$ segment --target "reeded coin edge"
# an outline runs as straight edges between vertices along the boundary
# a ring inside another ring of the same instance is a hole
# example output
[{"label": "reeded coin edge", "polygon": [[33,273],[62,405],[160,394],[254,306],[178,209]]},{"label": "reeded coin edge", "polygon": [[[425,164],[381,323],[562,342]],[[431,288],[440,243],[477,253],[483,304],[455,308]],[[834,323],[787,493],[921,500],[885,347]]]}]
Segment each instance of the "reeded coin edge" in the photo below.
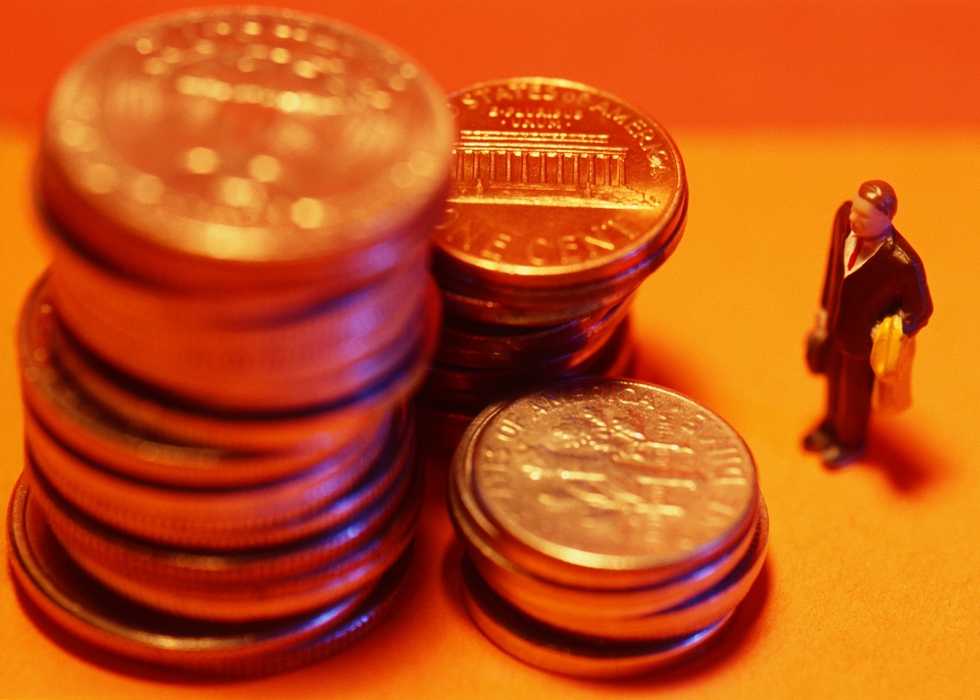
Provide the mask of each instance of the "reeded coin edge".
[{"label": "reeded coin edge", "polygon": [[[219,415],[147,398],[138,388],[122,386],[121,379],[111,368],[97,367],[79,356],[64,354],[64,348],[53,349],[61,352],[61,361],[75,364],[64,368],[97,403],[112,405],[119,416],[133,421],[168,440],[212,445],[217,448],[244,450],[274,450],[287,448],[325,434],[343,434],[347,439],[397,405],[419,386],[423,380],[429,359],[434,353],[438,338],[439,312],[438,293],[433,282],[429,282],[431,302],[428,306],[427,331],[413,354],[377,383],[341,401],[288,413]],[[25,324],[31,325],[42,309],[25,309]],[[40,283],[35,302],[43,298],[43,279]],[[52,318],[46,320],[53,325],[58,321]]]},{"label": "reeded coin edge", "polygon": [[[139,628],[125,622],[110,619],[91,611],[83,598],[79,598],[74,591],[64,589],[48,575],[48,567],[34,543],[27,523],[30,498],[30,488],[22,476],[15,489],[8,511],[8,536],[11,544],[10,559],[15,576],[31,600],[64,629],[101,648],[118,653],[120,649],[131,648],[144,651],[138,658],[154,662],[160,653],[173,655],[177,658],[207,656],[223,660],[242,653],[247,645],[260,649],[267,644],[278,644],[275,638],[295,631],[302,632],[311,621],[323,616],[323,612],[302,621],[297,625],[294,619],[284,630],[274,630],[271,636],[262,633],[222,638],[219,634],[189,638]],[[54,537],[43,523],[45,539]],[[214,629],[217,634],[222,627],[217,624]]]},{"label": "reeded coin edge", "polygon": [[672,638],[693,634],[734,611],[751,589],[764,563],[768,541],[768,513],[763,505],[755,528],[749,532],[749,549],[735,561],[735,566],[720,580],[669,607],[642,615],[609,619],[596,614],[597,604],[554,614],[541,615],[539,609],[530,610],[511,602],[501,590],[494,589],[500,597],[529,616],[571,634],[592,635],[619,640],[623,642]]},{"label": "reeded coin edge", "polygon": [[[297,578],[313,570],[332,566],[371,544],[374,539],[402,531],[411,532],[416,525],[424,492],[424,475],[420,460],[412,456],[408,467],[399,466],[395,478],[383,476],[367,484],[357,493],[338,502],[349,506],[353,497],[355,508],[345,507],[347,519],[330,521],[322,530],[290,539],[288,530],[282,537],[286,542],[277,546],[224,552],[212,551],[201,552],[157,545],[105,526],[77,509],[47,484],[29,462],[23,478],[32,486],[31,493],[54,535],[83,567],[89,559],[131,580],[167,588],[253,585],[274,579]],[[333,503],[323,507],[329,510]]]},{"label": "reeded coin edge", "polygon": [[717,638],[732,618],[732,612],[712,625],[688,637],[642,642],[626,642],[568,634],[540,623],[522,614],[502,600],[480,577],[474,566],[464,556],[462,566],[464,604],[471,618],[483,634],[502,650],[521,661],[548,671],[576,677],[608,680],[634,677],[673,667],[690,660]]},{"label": "reeded coin edge", "polygon": [[[220,509],[213,509],[217,522],[185,517],[177,502],[167,518],[141,513],[129,503],[114,503],[104,500],[93,500],[83,487],[61,488],[44,464],[38,463],[32,442],[27,443],[28,467],[44,477],[56,494],[86,516],[118,531],[116,535],[155,542],[156,546],[225,551],[281,545],[329,528],[370,508],[396,482],[403,485],[417,452],[413,446],[414,423],[405,408],[397,411],[398,419],[388,423],[389,429],[366,450],[360,450],[350,459],[339,460],[340,472],[326,483],[309,484],[304,499],[298,500],[292,509],[270,518],[277,492],[260,486],[248,488],[249,500],[238,510],[239,520],[220,518]],[[271,500],[263,504],[263,493]],[[185,562],[194,559],[185,553]],[[254,513],[255,518],[240,519]],[[263,486],[278,486],[277,481]],[[190,499],[198,494],[185,493]]]},{"label": "reeded coin edge", "polygon": [[185,641],[122,625],[90,613],[70,592],[62,590],[44,574],[43,565],[35,559],[24,524],[28,494],[26,483],[18,481],[8,511],[8,537],[11,544],[9,558],[15,579],[30,600],[50,619],[65,631],[92,646],[124,658],[194,674],[247,677],[278,673],[315,662],[346,649],[374,629],[397,604],[412,556],[411,545],[375,588],[356,597],[360,608],[331,625],[339,615],[323,610],[301,621],[300,626],[312,627],[312,633],[300,638],[273,639],[265,646],[260,636],[250,635],[223,643],[214,637],[204,637]]},{"label": "reeded coin edge", "polygon": [[[266,416],[267,420],[240,418],[236,420],[175,410],[150,400],[123,393],[123,403],[116,403],[118,389],[107,380],[103,380],[108,397],[93,394],[59,362],[51,363],[50,358],[58,359],[52,336],[56,319],[47,294],[45,273],[34,285],[22,309],[19,324],[19,345],[23,400],[49,426],[56,425],[74,437],[97,425],[74,410],[65,396],[56,396],[45,373],[54,372],[59,375],[53,381],[70,381],[72,390],[84,394],[87,400],[102,408],[121,423],[132,421],[146,434],[152,448],[159,446],[167,452],[219,455],[232,454],[249,460],[268,458],[270,452],[292,450],[315,442],[328,454],[335,452],[361,432],[381,425],[391,408],[399,404],[402,393],[406,394],[421,381],[425,367],[420,358],[418,367],[408,376],[395,375],[391,384],[374,387],[372,392],[352,399],[350,403],[310,414]],[[100,443],[115,444],[114,434],[106,435],[95,427]],[[47,359],[44,366],[35,366],[36,351],[41,351]],[[135,450],[138,456],[144,440],[137,439]],[[64,422],[65,413],[78,420]],[[167,475],[176,476],[176,470],[167,470]],[[160,430],[165,416],[167,430]],[[246,478],[255,478],[253,472],[246,472]],[[201,474],[201,479],[207,481],[207,474]],[[437,339],[431,341],[433,351]]]},{"label": "reeded coin edge", "polygon": [[623,621],[628,625],[630,620],[666,611],[694,599],[715,586],[739,566],[755,540],[756,528],[751,531],[731,549],[694,572],[652,586],[623,589],[588,589],[564,585],[541,577],[520,567],[497,552],[467,517],[465,511],[459,507],[458,496],[452,492],[450,500],[452,521],[463,540],[466,552],[484,580],[501,598],[528,616],[556,627],[572,622],[582,629],[597,622],[608,623]]}]

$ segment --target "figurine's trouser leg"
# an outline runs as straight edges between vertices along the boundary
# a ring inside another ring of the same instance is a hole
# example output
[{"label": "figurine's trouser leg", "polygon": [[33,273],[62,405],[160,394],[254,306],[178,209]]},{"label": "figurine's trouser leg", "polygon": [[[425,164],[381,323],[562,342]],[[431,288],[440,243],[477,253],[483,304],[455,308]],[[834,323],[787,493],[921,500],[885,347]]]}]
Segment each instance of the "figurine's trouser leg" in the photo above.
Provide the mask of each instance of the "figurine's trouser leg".
[{"label": "figurine's trouser leg", "polygon": [[871,398],[874,381],[874,376],[868,357],[856,357],[845,355],[835,346],[829,356],[826,374],[828,385],[827,417],[824,423],[830,426],[838,444],[848,448],[859,448],[864,445],[871,408]]}]

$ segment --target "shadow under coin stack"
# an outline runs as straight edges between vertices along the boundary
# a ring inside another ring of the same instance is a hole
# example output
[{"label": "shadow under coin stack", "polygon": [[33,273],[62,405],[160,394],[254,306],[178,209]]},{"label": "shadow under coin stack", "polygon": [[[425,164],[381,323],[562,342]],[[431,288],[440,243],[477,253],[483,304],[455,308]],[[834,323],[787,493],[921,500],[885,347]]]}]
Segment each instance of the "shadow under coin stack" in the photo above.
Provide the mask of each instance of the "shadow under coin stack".
[{"label": "shadow under coin stack", "polygon": [[421,436],[435,452],[451,453],[469,421],[494,401],[569,377],[628,374],[633,359],[627,333],[631,294],[675,249],[683,233],[687,208],[687,186],[680,154],[663,127],[615,97],[578,83],[544,78],[522,78],[478,84],[448,98],[460,129],[447,214],[435,233],[434,272],[443,294],[445,313],[438,353],[417,401]]},{"label": "shadow under coin stack", "polygon": [[752,455],[738,434],[718,416],[688,398],[659,387],[625,379],[584,378],[566,382],[486,409],[468,429],[453,459],[448,495],[451,517],[464,545],[463,578],[465,603],[476,625],[501,648],[528,663],[565,674],[597,678],[626,677],[669,666],[699,651],[725,627],[762,568],[768,541],[768,513],[758,488]]},{"label": "shadow under coin stack", "polygon": [[358,639],[388,611],[408,566],[424,489],[408,399],[422,379],[439,335],[439,295],[426,270],[429,232],[442,208],[454,131],[442,95],[414,64],[386,45],[321,20],[283,11],[218,10],[164,18],[123,32],[92,51],[63,77],[51,100],[39,165],[38,194],[54,248],[54,263],[26,301],[19,330],[28,464],[12,499],[8,523],[13,571],[29,598],[58,624],[95,646],[138,660],[199,671],[242,674],[273,672],[315,660]]}]

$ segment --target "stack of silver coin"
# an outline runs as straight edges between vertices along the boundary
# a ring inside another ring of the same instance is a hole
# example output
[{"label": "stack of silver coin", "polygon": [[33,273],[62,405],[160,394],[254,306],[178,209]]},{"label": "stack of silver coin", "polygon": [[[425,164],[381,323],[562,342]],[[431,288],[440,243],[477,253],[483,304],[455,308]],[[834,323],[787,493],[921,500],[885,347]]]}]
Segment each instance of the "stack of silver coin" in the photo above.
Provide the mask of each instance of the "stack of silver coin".
[{"label": "stack of silver coin", "polygon": [[680,154],[663,127],[615,97],[578,83],[547,78],[521,78],[479,84],[453,94],[449,101],[460,128],[447,213],[435,234],[434,271],[444,299],[445,317],[438,353],[418,400],[421,432],[431,446],[451,452],[470,419],[495,400],[561,379],[578,376],[627,373],[631,362],[627,316],[633,292],[675,249],[683,233],[687,208],[687,186]]},{"label": "stack of silver coin", "polygon": [[735,430],[710,410],[677,393],[632,379],[584,378],[561,383],[535,393],[491,406],[472,423],[452,460],[448,497],[451,516],[464,546],[463,579],[466,606],[477,626],[502,649],[527,662],[562,674],[613,679],[671,666],[699,651],[724,628],[760,572],[766,552],[769,525],[751,454]]},{"label": "stack of silver coin", "polygon": [[13,500],[8,524],[13,569],[27,596],[57,623],[94,645],[133,658],[180,668],[243,674],[271,672],[313,660],[353,642],[388,611],[407,568],[424,489],[408,400],[422,380],[438,339],[440,296],[427,271],[430,229],[443,208],[454,129],[441,92],[414,64],[388,46],[343,26],[286,11],[216,10],[168,17],[126,30],[94,49],[67,73],[52,96],[38,167],[38,198],[53,244],[54,262],[25,303],[19,331],[28,463]]}]

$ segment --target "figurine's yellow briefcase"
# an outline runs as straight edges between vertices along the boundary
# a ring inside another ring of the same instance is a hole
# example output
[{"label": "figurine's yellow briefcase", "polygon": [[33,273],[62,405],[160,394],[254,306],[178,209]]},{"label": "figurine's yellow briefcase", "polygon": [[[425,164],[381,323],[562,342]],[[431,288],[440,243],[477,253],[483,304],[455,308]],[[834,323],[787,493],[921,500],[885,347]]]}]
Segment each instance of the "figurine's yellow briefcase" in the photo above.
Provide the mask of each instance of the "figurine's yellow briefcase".
[{"label": "figurine's yellow briefcase", "polygon": [[902,331],[902,319],[898,314],[884,319],[874,331],[872,352],[870,358],[871,365],[876,377],[872,397],[872,406],[876,411],[892,414],[903,411],[911,405],[911,372],[915,349],[915,338],[904,335]]}]

